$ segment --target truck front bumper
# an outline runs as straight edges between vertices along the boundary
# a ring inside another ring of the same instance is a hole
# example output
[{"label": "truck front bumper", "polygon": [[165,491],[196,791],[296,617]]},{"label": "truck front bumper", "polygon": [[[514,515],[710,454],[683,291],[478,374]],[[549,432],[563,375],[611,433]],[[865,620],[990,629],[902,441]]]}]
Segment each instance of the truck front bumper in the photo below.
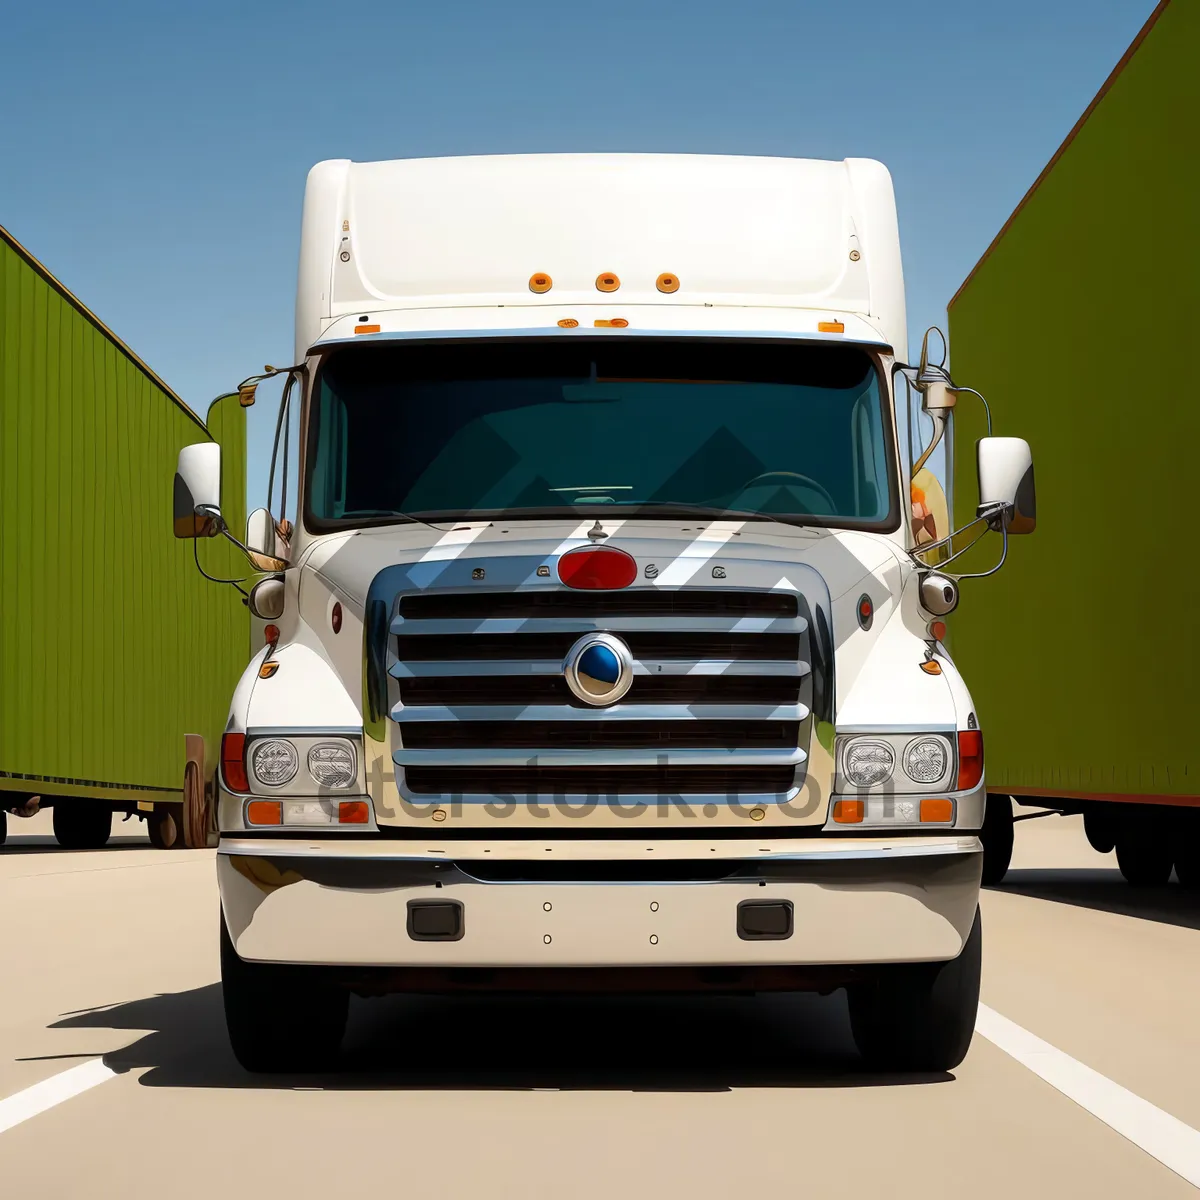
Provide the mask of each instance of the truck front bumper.
[{"label": "truck front bumper", "polygon": [[[946,960],[958,956],[970,931],[978,900],[983,855],[976,836],[912,839],[822,839],[763,844],[723,842],[683,848],[678,842],[632,847],[627,843],[463,844],[450,849],[412,850],[387,841],[223,839],[216,859],[224,917],[237,954],[250,961],[371,968],[605,968],[843,965]],[[747,901],[771,904],[790,912],[786,936],[750,937],[738,906]],[[429,939],[412,921],[412,901],[458,906],[458,928]]]}]

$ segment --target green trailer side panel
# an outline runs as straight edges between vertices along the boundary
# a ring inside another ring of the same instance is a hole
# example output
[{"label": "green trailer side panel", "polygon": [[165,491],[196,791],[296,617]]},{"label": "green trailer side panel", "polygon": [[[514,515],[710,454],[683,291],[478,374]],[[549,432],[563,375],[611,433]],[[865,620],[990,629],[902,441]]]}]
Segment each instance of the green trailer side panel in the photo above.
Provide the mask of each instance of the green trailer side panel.
[{"label": "green trailer side panel", "polygon": [[[1032,536],[1011,539],[1008,562],[995,577],[965,584],[962,607],[950,620],[952,648],[976,699],[988,745],[988,786],[1046,793],[1200,796],[1200,691],[1195,680],[1200,663],[1200,558],[1194,522],[1200,488],[1200,409],[1194,379],[1200,308],[1200,3],[1177,0],[1161,9],[1136,50],[949,307],[954,377],[989,397],[997,434],[1027,437],[1034,453],[1040,523]],[[975,442],[986,430],[977,403],[964,395],[955,418],[956,525],[975,515]],[[988,537],[993,563],[1000,539]]]},{"label": "green trailer side panel", "polygon": [[[248,613],[235,589],[207,583],[194,568],[192,542],[175,541],[171,529],[172,484],[179,447],[211,437],[201,420],[7,234],[0,241],[0,788],[38,791],[36,780],[80,781],[78,794],[103,795],[106,788],[181,789],[184,734],[202,733],[213,761],[233,687],[248,658]],[[216,433],[224,448],[230,525],[244,521],[245,422],[241,411]],[[233,547],[203,543],[201,559],[213,575],[247,574]]]}]

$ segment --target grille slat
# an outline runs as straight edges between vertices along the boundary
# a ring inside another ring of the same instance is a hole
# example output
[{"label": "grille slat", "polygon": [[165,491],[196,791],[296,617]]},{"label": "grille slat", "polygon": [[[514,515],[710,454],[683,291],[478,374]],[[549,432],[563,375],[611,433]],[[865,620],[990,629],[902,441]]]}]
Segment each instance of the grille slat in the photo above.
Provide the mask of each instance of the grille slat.
[{"label": "grille slat", "polygon": [[718,747],[729,749],[753,747],[790,748],[797,746],[800,722],[762,722],[708,721],[702,719],[684,722],[630,721],[588,723],[524,721],[502,722],[439,722],[415,724],[404,729],[404,745],[411,749],[523,748],[536,749],[549,745],[565,748],[655,748],[672,749]]},{"label": "grille slat", "polygon": [[427,766],[407,768],[406,779],[409,790],[418,795],[496,795],[508,797],[539,796],[579,797],[700,795],[707,796],[780,796],[791,790],[794,773],[792,767],[702,765],[698,766],[520,767],[491,767]]},{"label": "grille slat", "polygon": [[504,593],[421,593],[402,597],[398,614],[405,620],[453,619],[460,620],[582,616],[587,618],[610,617],[748,617],[794,618],[799,614],[796,595],[784,592],[724,592],[707,589],[671,590],[645,588],[608,592],[527,589]]},{"label": "grille slat", "polygon": [[[801,657],[801,637],[795,633],[695,633],[672,630],[628,631],[620,634],[636,659],[643,661],[659,659],[684,660],[776,661],[795,662]],[[395,638],[396,657],[403,662],[479,660],[484,661],[511,660],[518,649],[523,658],[542,660],[563,659],[578,638],[579,633],[550,631],[541,633],[521,632],[517,638],[513,634],[459,633],[438,635],[402,633]]]},{"label": "grille slat", "polygon": [[[400,702],[407,707],[424,705],[557,704],[587,710],[588,706],[573,696],[562,674],[555,676],[489,676],[411,679],[400,683]],[[800,683],[798,679],[744,676],[676,676],[636,676],[622,704],[742,704],[785,705],[799,703]]]}]

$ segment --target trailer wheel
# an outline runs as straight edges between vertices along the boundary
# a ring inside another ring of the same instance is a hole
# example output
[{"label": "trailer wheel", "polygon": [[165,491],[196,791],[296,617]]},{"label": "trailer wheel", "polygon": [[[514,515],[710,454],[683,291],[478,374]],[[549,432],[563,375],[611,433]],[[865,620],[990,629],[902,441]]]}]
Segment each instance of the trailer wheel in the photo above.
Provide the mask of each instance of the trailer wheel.
[{"label": "trailer wheel", "polygon": [[349,991],[326,982],[320,968],[247,962],[237,955],[222,913],[220,939],[223,1000],[228,1035],[236,1059],[245,1070],[255,1073],[289,1073],[327,1070],[336,1063],[348,1016]]},{"label": "trailer wheel", "polygon": [[947,962],[880,966],[876,978],[848,988],[849,1013],[853,1038],[866,1064],[877,1069],[919,1072],[945,1072],[957,1067],[964,1060],[972,1039],[979,1001],[982,944],[981,917],[977,908],[972,928],[960,956]]},{"label": "trailer wheel", "polygon": [[100,849],[106,845],[110,837],[112,821],[112,809],[99,801],[63,797],[55,800],[52,810],[53,832],[58,843],[63,849],[81,850]]},{"label": "trailer wheel", "polygon": [[1118,866],[1122,875],[1131,886],[1140,887],[1159,886],[1167,883],[1171,872],[1173,854],[1168,840],[1161,831],[1152,828],[1148,822],[1136,819],[1117,831],[1115,846]]},{"label": "trailer wheel", "polygon": [[5,844],[7,836],[7,812],[0,809],[0,846]]},{"label": "trailer wheel", "polygon": [[993,886],[999,884],[1007,873],[1011,862],[1014,840],[1014,819],[1012,799],[1006,795],[989,795],[986,800],[985,817],[980,836],[984,847],[982,881],[983,886]]},{"label": "trailer wheel", "polygon": [[165,850],[178,849],[182,844],[182,814],[181,805],[157,805],[147,818],[147,830],[152,845],[157,849]]},{"label": "trailer wheel", "polygon": [[1174,866],[1180,884],[1190,890],[1200,890],[1200,822],[1193,822],[1178,833],[1178,845],[1174,854]]},{"label": "trailer wheel", "polygon": [[1116,823],[1111,812],[1104,807],[1089,807],[1084,813],[1084,829],[1088,842],[1095,851],[1101,854],[1111,853],[1116,846]]}]

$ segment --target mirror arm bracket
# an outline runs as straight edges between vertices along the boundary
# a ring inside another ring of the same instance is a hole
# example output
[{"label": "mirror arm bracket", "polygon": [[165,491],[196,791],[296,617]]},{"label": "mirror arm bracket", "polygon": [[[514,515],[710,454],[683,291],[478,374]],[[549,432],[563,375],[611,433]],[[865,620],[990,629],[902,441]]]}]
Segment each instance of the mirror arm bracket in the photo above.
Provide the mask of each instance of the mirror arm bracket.
[{"label": "mirror arm bracket", "polygon": [[217,531],[241,551],[253,567],[260,571],[269,573],[287,570],[287,561],[252,550],[231,533],[219,510],[212,506],[202,505],[197,507],[197,513],[212,519],[216,525]]}]

